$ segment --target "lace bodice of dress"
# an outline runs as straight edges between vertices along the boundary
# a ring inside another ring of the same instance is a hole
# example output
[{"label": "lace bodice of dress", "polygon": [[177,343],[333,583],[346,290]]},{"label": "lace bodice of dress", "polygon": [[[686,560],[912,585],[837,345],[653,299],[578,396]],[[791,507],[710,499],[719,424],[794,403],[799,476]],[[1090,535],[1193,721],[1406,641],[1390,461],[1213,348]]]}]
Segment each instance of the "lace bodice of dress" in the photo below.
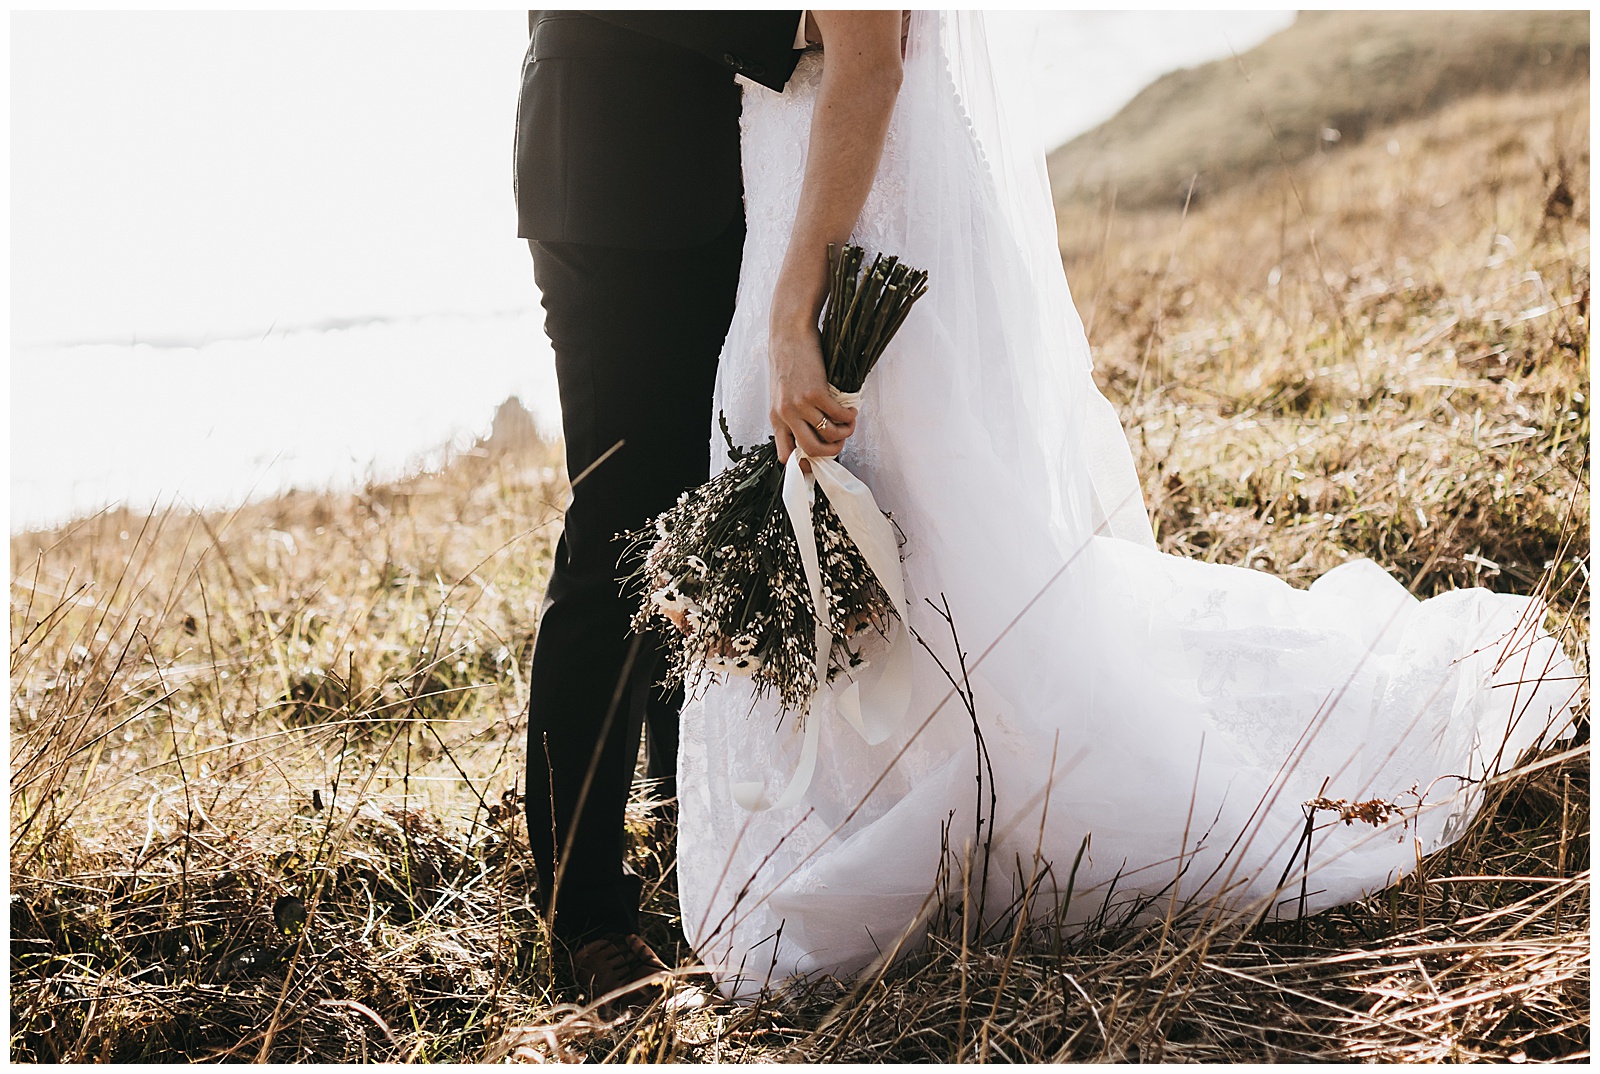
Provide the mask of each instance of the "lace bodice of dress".
[{"label": "lace bodice of dress", "polygon": [[[769,270],[751,273],[772,279],[781,260],[802,185],[806,154],[793,152],[793,146],[808,144],[811,120],[823,65],[822,50],[814,49],[803,53],[783,93],[742,78],[741,146],[749,254],[765,255],[761,261]],[[755,268],[747,259],[745,272]]]},{"label": "lace bodice of dress", "polygon": [[[764,255],[771,272],[759,274],[775,279],[776,266],[783,256],[803,181],[812,116],[824,65],[824,53],[816,48],[804,53],[782,94],[755,83],[744,81],[741,129],[747,224],[753,249]],[[904,208],[901,193],[906,165],[892,120],[873,188],[859,217],[853,237],[858,242],[873,248],[892,238],[894,213]]]}]

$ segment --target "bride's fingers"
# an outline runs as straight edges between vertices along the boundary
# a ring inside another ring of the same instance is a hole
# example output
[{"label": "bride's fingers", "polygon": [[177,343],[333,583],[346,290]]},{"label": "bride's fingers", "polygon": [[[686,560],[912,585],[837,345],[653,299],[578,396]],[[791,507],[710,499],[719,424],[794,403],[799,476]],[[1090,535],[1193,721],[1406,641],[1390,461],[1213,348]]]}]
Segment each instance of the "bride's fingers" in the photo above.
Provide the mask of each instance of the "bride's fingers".
[{"label": "bride's fingers", "polygon": [[[814,392],[776,408],[773,414],[775,428],[780,424],[786,426],[802,446],[813,442],[803,439],[809,434],[814,442],[833,442],[836,437],[842,442],[854,428],[855,411],[838,405],[824,392]],[[836,425],[844,430],[841,437]]]},{"label": "bride's fingers", "polygon": [[818,419],[819,433],[823,439],[830,443],[842,443],[849,439],[851,434],[856,430],[856,422],[853,415],[849,421],[833,421],[825,415]]},{"label": "bride's fingers", "polygon": [[832,421],[824,415],[820,415],[811,424],[822,441],[832,444],[842,444],[854,432],[854,422],[843,423]]},{"label": "bride's fingers", "polygon": [[[780,462],[786,465],[796,446],[795,438],[786,425],[775,425],[775,444]],[[811,473],[808,459],[802,458],[800,464],[802,472],[807,474]]]},{"label": "bride's fingers", "polygon": [[790,455],[795,449],[795,439],[787,425],[780,423],[774,423],[774,440],[779,460],[786,464]]},{"label": "bride's fingers", "polygon": [[816,393],[807,401],[820,412],[820,417],[825,417],[833,424],[853,429],[857,414],[856,410],[841,404],[834,399],[830,393]]},{"label": "bride's fingers", "polygon": [[818,430],[809,424],[803,424],[798,427],[791,426],[791,431],[798,447],[811,457],[832,457],[838,454],[842,447],[842,441],[835,443],[825,441],[819,434]]},{"label": "bride's fingers", "polygon": [[823,418],[813,425],[822,441],[841,449],[853,434],[855,430],[855,422],[837,423]]}]

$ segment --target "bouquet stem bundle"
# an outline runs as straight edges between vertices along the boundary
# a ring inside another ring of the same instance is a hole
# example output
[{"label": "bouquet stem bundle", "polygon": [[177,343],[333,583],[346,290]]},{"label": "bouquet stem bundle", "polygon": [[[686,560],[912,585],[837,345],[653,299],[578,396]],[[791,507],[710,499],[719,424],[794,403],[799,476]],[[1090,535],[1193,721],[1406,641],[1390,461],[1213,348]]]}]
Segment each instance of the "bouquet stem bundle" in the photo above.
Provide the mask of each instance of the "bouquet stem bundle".
[{"label": "bouquet stem bundle", "polygon": [[[816,689],[816,614],[793,528],[782,501],[784,469],[772,440],[751,449],[738,449],[722,421],[733,464],[705,484],[686,493],[649,528],[634,534],[634,549],[647,548],[638,574],[645,583],[633,627],[664,633],[671,643],[666,684],[681,682],[692,692],[720,673],[750,676],[758,696],[777,695],[784,709],[803,716]],[[821,331],[825,370],[830,384],[841,393],[857,393],[918,298],[926,291],[927,274],[878,254],[864,271],[861,247],[829,248],[830,278]],[[813,504],[812,519],[832,647],[827,664],[829,677],[864,666],[860,642],[870,635],[886,635],[896,614],[886,592],[824,495]]]},{"label": "bouquet stem bundle", "polygon": [[847,246],[841,251],[829,245],[830,279],[822,325],[822,347],[828,382],[842,393],[857,393],[915,303],[926,291],[927,273],[907,267],[892,256],[877,255],[865,274],[860,273],[865,252],[858,246]]}]

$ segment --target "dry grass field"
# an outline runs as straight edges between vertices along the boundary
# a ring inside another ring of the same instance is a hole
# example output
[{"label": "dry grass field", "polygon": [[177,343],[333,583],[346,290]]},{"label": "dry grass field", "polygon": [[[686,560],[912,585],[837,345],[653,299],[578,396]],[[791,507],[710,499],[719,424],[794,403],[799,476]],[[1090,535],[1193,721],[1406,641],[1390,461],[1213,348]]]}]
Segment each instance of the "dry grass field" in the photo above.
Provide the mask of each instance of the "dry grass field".
[{"label": "dry grass field", "polygon": [[[522,769],[526,665],[566,489],[554,446],[468,452],[440,471],[347,494],[295,493],[221,514],[111,512],[11,541],[10,1058],[20,1061],[328,1060],[1027,1061],[1575,1060],[1589,1053],[1589,708],[1575,740],[1495,784],[1472,832],[1390,890],[1305,920],[1257,927],[1100,927],[1065,936],[1045,923],[977,940],[939,923],[923,954],[856,982],[822,982],[788,1004],[723,1005],[675,1021],[658,1009],[609,1027],[557,989],[514,795]],[[1063,251],[1108,395],[1122,410],[1165,550],[1270,570],[1302,585],[1347,557],[1370,555],[1422,596],[1469,584],[1548,596],[1552,627],[1588,674],[1589,87],[1474,98],[1246,181],[1190,208],[1127,213],[1106,200],[1062,206]],[[636,867],[647,879],[647,935],[667,957],[691,964],[672,897],[670,824],[642,786],[630,814]]]}]

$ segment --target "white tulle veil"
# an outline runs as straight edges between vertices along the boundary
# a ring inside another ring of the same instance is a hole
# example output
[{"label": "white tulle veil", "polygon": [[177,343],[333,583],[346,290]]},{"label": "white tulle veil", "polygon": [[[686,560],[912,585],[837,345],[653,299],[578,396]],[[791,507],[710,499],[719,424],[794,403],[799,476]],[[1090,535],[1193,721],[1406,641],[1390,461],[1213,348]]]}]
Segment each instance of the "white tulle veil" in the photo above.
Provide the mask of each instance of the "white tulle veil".
[{"label": "white tulle veil", "polygon": [[[1053,488],[1065,493],[1088,480],[1085,503],[1066,495],[1063,511],[1087,511],[1090,530],[1154,547],[1154,541],[1127,440],[1114,409],[1093,384],[1091,352],[1060,261],[1055,212],[1024,54],[1004,33],[992,39],[983,11],[919,12],[913,21],[911,48],[943,52],[955,92],[981,152],[998,211],[993,218],[1002,224],[991,241],[1014,244],[1021,256],[985,258],[990,266],[1005,266],[996,285],[1004,324],[1037,323],[1041,347],[1020,349],[1016,373],[1026,388],[1033,438],[1044,450]],[[956,256],[982,254],[955,247]],[[938,266],[959,279],[966,274]]]}]

